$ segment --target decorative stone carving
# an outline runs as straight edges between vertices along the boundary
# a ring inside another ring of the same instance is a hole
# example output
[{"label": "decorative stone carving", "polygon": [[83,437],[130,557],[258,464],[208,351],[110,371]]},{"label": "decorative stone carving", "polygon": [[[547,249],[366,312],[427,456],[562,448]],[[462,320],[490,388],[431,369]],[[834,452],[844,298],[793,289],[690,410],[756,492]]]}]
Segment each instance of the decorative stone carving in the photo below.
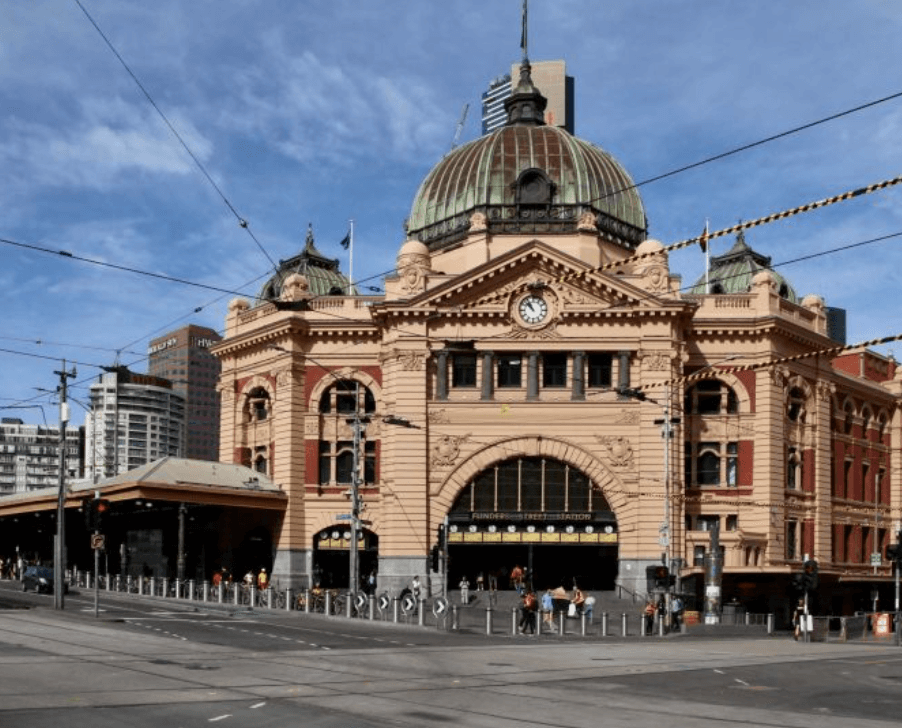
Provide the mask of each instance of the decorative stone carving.
[{"label": "decorative stone carving", "polygon": [[671,364],[671,355],[658,352],[641,352],[640,357],[645,369],[649,371],[668,371]]},{"label": "decorative stone carving", "polygon": [[619,415],[615,421],[615,424],[624,424],[635,425],[640,423],[640,413],[632,409],[625,409],[621,410]]},{"label": "decorative stone carving", "polygon": [[427,419],[430,424],[449,424],[450,419],[445,409],[437,409],[428,411]]},{"label": "decorative stone carving", "polygon": [[401,365],[402,370],[407,371],[420,371],[424,369],[425,363],[425,353],[411,350],[395,350],[394,353],[396,359]]},{"label": "decorative stone carving", "polygon": [[460,445],[468,439],[471,435],[467,435],[459,436],[445,435],[439,438],[432,449],[431,464],[434,467],[441,467],[453,465],[460,455]]},{"label": "decorative stone carving", "polygon": [[644,287],[648,290],[657,293],[663,293],[669,291],[669,275],[666,267],[658,264],[648,266],[644,271],[643,276]]},{"label": "decorative stone carving", "polygon": [[304,434],[309,439],[319,436],[319,418],[316,416],[309,416],[305,418],[304,427]]},{"label": "decorative stone carving", "polygon": [[816,383],[816,394],[819,401],[829,404],[836,391],[836,387],[834,383],[821,380]]},{"label": "decorative stone carving", "polygon": [[301,372],[290,367],[285,367],[275,371],[273,373],[277,386],[282,387],[287,387],[293,384],[299,384],[301,380]]},{"label": "decorative stone carving", "polygon": [[[558,292],[560,299],[565,303],[571,305],[594,305],[600,303],[597,298],[587,296],[583,291],[568,287],[561,287]],[[605,304],[610,303],[610,301],[604,301]]]},{"label": "decorative stone carving", "polygon": [[547,326],[541,329],[529,329],[521,326],[514,322],[508,335],[509,338],[517,340],[547,340],[560,339],[561,335],[556,330],[556,324],[553,322]]},{"label": "decorative stone carving", "polygon": [[577,223],[577,229],[579,232],[592,233],[597,233],[598,229],[595,214],[590,211],[585,211],[580,216]]},{"label": "decorative stone carving", "polygon": [[292,273],[284,280],[279,297],[281,301],[292,302],[300,300],[309,297],[309,283],[306,277],[298,273]]},{"label": "decorative stone carving", "polygon": [[416,294],[425,290],[427,277],[431,270],[431,260],[428,249],[423,243],[415,240],[409,240],[402,246],[397,259],[397,267],[399,274],[400,290],[408,295]]},{"label": "decorative stone carving", "polygon": [[612,466],[618,468],[627,468],[632,466],[633,460],[633,449],[628,439],[620,436],[596,436],[598,440],[605,448],[605,453]]},{"label": "decorative stone carving", "polygon": [[469,219],[469,228],[470,232],[482,232],[486,231],[488,227],[486,214],[477,211],[472,214]]},{"label": "decorative stone carving", "polygon": [[240,298],[233,298],[229,303],[228,307],[229,313],[240,313],[245,311],[249,309],[250,305],[246,299]]},{"label": "decorative stone carving", "polygon": [[784,366],[774,366],[769,372],[772,384],[777,387],[782,388],[786,387],[791,374],[788,368]]}]

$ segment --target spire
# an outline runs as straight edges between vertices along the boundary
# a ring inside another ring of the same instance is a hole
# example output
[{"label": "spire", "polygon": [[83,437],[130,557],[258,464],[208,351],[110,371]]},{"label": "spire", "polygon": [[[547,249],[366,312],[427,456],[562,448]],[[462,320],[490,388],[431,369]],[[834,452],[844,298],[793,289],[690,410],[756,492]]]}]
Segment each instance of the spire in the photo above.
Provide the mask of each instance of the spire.
[{"label": "spire", "polygon": [[528,14],[528,0],[523,0],[521,23],[521,38],[520,45],[523,52],[523,60],[528,61],[528,24],[527,20]]},{"label": "spire", "polygon": [[506,99],[504,103],[508,116],[507,125],[545,125],[544,112],[547,104],[547,100],[533,83],[531,77],[531,66],[525,55],[520,67],[520,75],[519,80],[510,97]]}]

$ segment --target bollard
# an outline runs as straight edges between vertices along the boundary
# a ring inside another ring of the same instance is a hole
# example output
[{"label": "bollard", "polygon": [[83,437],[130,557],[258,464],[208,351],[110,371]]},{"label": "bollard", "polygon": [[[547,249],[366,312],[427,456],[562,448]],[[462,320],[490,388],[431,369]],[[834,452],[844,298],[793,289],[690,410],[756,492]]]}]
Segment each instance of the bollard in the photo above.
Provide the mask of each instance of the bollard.
[{"label": "bollard", "polygon": [[628,634],[628,617],[627,613],[622,613],[621,618],[621,636],[626,637]]},{"label": "bollard", "polygon": [[535,617],[534,636],[538,637],[541,633],[542,623],[542,613],[541,609],[537,608],[534,612]]},{"label": "bollard", "polygon": [[643,616],[640,620],[640,637],[647,637],[647,621],[643,614]]},{"label": "bollard", "polygon": [[459,631],[459,616],[458,609],[457,605],[451,605],[451,625],[450,629],[453,631]]},{"label": "bollard", "polygon": [[418,626],[425,626],[425,598],[421,598],[418,603]]},{"label": "bollard", "polygon": [[202,598],[203,602],[209,602],[211,593],[210,590],[211,586],[209,582],[203,580],[202,585]]},{"label": "bollard", "polygon": [[608,614],[605,610],[601,615],[600,636],[603,637],[608,637]]},{"label": "bollard", "polygon": [[770,612],[767,616],[767,634],[773,634],[774,630],[774,614]]},{"label": "bollard", "polygon": [[311,594],[309,589],[304,589],[304,612],[308,614],[311,610]]},{"label": "bollard", "polygon": [[273,589],[271,586],[266,588],[266,605],[268,609],[273,609]]},{"label": "bollard", "polygon": [[219,604],[223,603],[224,593],[224,583],[220,582],[217,586],[217,600]]},{"label": "bollard", "polygon": [[[168,577],[162,577],[162,597],[169,597],[169,581]],[[108,585],[109,587],[109,582]]]},{"label": "bollard", "polygon": [[127,575],[126,580],[126,591],[131,594],[132,586],[132,577],[131,575]]},{"label": "bollard", "polygon": [[331,602],[332,600],[331,590],[327,589],[325,591],[325,613],[327,616],[331,616],[332,606]]},{"label": "bollard", "polygon": [[493,631],[493,611],[490,605],[489,607],[486,607],[486,617],[485,626],[487,635],[491,635]]},{"label": "bollard", "polygon": [[375,606],[376,602],[374,593],[368,596],[368,619],[372,622],[375,618]]},{"label": "bollard", "polygon": [[149,580],[149,592],[150,596],[156,596],[156,577],[151,576]]},{"label": "bollard", "polygon": [[291,611],[293,609],[292,594],[291,589],[286,589],[285,594],[285,607],[287,611]]},{"label": "bollard", "polygon": [[399,602],[399,597],[392,597],[392,604],[393,622],[398,624],[399,620],[399,611],[400,607]]},{"label": "bollard", "polygon": [[106,591],[109,591],[108,592],[112,590],[112,586],[110,576],[107,572],[106,581]]},{"label": "bollard", "polygon": [[518,627],[517,608],[512,606],[511,611],[511,631],[514,636],[518,633]]},{"label": "bollard", "polygon": [[744,617],[744,621],[746,626],[750,626],[750,613],[746,610]]},{"label": "bollard", "polygon": [[238,584],[234,584],[232,587],[233,601],[234,605],[238,606],[240,599],[240,591],[241,587]]},{"label": "bollard", "polygon": [[144,579],[143,577],[139,577],[137,581],[138,587],[138,594],[139,596],[143,596],[144,592]]},{"label": "bollard", "polygon": [[188,600],[194,601],[196,592],[196,582],[192,578],[189,582]]},{"label": "bollard", "polygon": [[580,624],[581,636],[585,636],[586,634],[587,620],[584,611],[580,616]]},{"label": "bollard", "polygon": [[658,615],[658,635],[662,637],[665,635],[665,622],[664,615]]},{"label": "bollard", "polygon": [[559,633],[562,637],[566,634],[566,615],[564,611],[559,611]]},{"label": "bollard", "polygon": [[354,593],[349,591],[346,598],[346,612],[345,616],[349,619],[353,616],[354,601],[355,595]]}]

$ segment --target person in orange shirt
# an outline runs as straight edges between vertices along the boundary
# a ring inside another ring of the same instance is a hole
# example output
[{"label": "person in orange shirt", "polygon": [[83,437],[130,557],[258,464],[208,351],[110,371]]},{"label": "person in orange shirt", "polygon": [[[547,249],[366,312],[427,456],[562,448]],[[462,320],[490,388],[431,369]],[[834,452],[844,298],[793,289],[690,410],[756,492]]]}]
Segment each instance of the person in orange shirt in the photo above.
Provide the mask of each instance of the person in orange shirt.
[{"label": "person in orange shirt", "polygon": [[265,568],[262,568],[259,573],[257,579],[257,584],[259,591],[267,590],[269,581],[267,573]]}]

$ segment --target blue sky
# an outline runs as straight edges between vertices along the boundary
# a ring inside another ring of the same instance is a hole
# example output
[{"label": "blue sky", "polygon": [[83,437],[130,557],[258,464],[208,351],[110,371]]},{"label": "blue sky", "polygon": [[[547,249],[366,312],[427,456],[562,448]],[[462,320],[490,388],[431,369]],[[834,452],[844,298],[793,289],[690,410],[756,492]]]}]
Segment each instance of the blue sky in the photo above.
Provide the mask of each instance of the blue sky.
[{"label": "blue sky", "polygon": [[[291,0],[157,0],[153,3],[82,0],[84,6],[274,261],[298,252],[310,222],[320,251],[349,263],[338,243],[355,220],[354,278],[376,286],[395,261],[413,196],[426,173],[450,148],[464,103],[471,104],[461,143],[479,135],[479,97],[489,81],[520,59],[520,0]],[[530,57],[534,60],[564,59],[576,83],[576,134],[609,150],[638,181],[901,91],[897,53],[902,5],[888,0],[757,0],[753,3],[700,0],[531,0],[529,15]],[[254,295],[271,263],[165,125],[74,0],[29,0],[0,6],[0,238]],[[58,411],[36,388],[55,389],[61,358],[78,364],[73,396],[86,400],[88,382],[121,351],[121,361],[141,372],[148,340],[190,321],[222,330],[229,294],[126,273],[7,244],[0,245],[4,317],[0,327],[0,407],[43,404],[45,409],[2,409],[2,415],[55,423]],[[699,234],[707,217],[713,230],[902,174],[902,98],[641,188],[653,236],[666,244]],[[902,237],[781,267],[782,262],[902,231],[902,191],[895,188],[748,232],[747,242],[768,256],[801,294],[818,293],[832,306],[847,308],[849,342],[902,333],[899,302]],[[703,271],[703,256],[694,248],[671,255],[671,268],[690,283]],[[713,254],[726,251],[733,239],[714,242]],[[71,422],[84,421],[76,406]]]}]

